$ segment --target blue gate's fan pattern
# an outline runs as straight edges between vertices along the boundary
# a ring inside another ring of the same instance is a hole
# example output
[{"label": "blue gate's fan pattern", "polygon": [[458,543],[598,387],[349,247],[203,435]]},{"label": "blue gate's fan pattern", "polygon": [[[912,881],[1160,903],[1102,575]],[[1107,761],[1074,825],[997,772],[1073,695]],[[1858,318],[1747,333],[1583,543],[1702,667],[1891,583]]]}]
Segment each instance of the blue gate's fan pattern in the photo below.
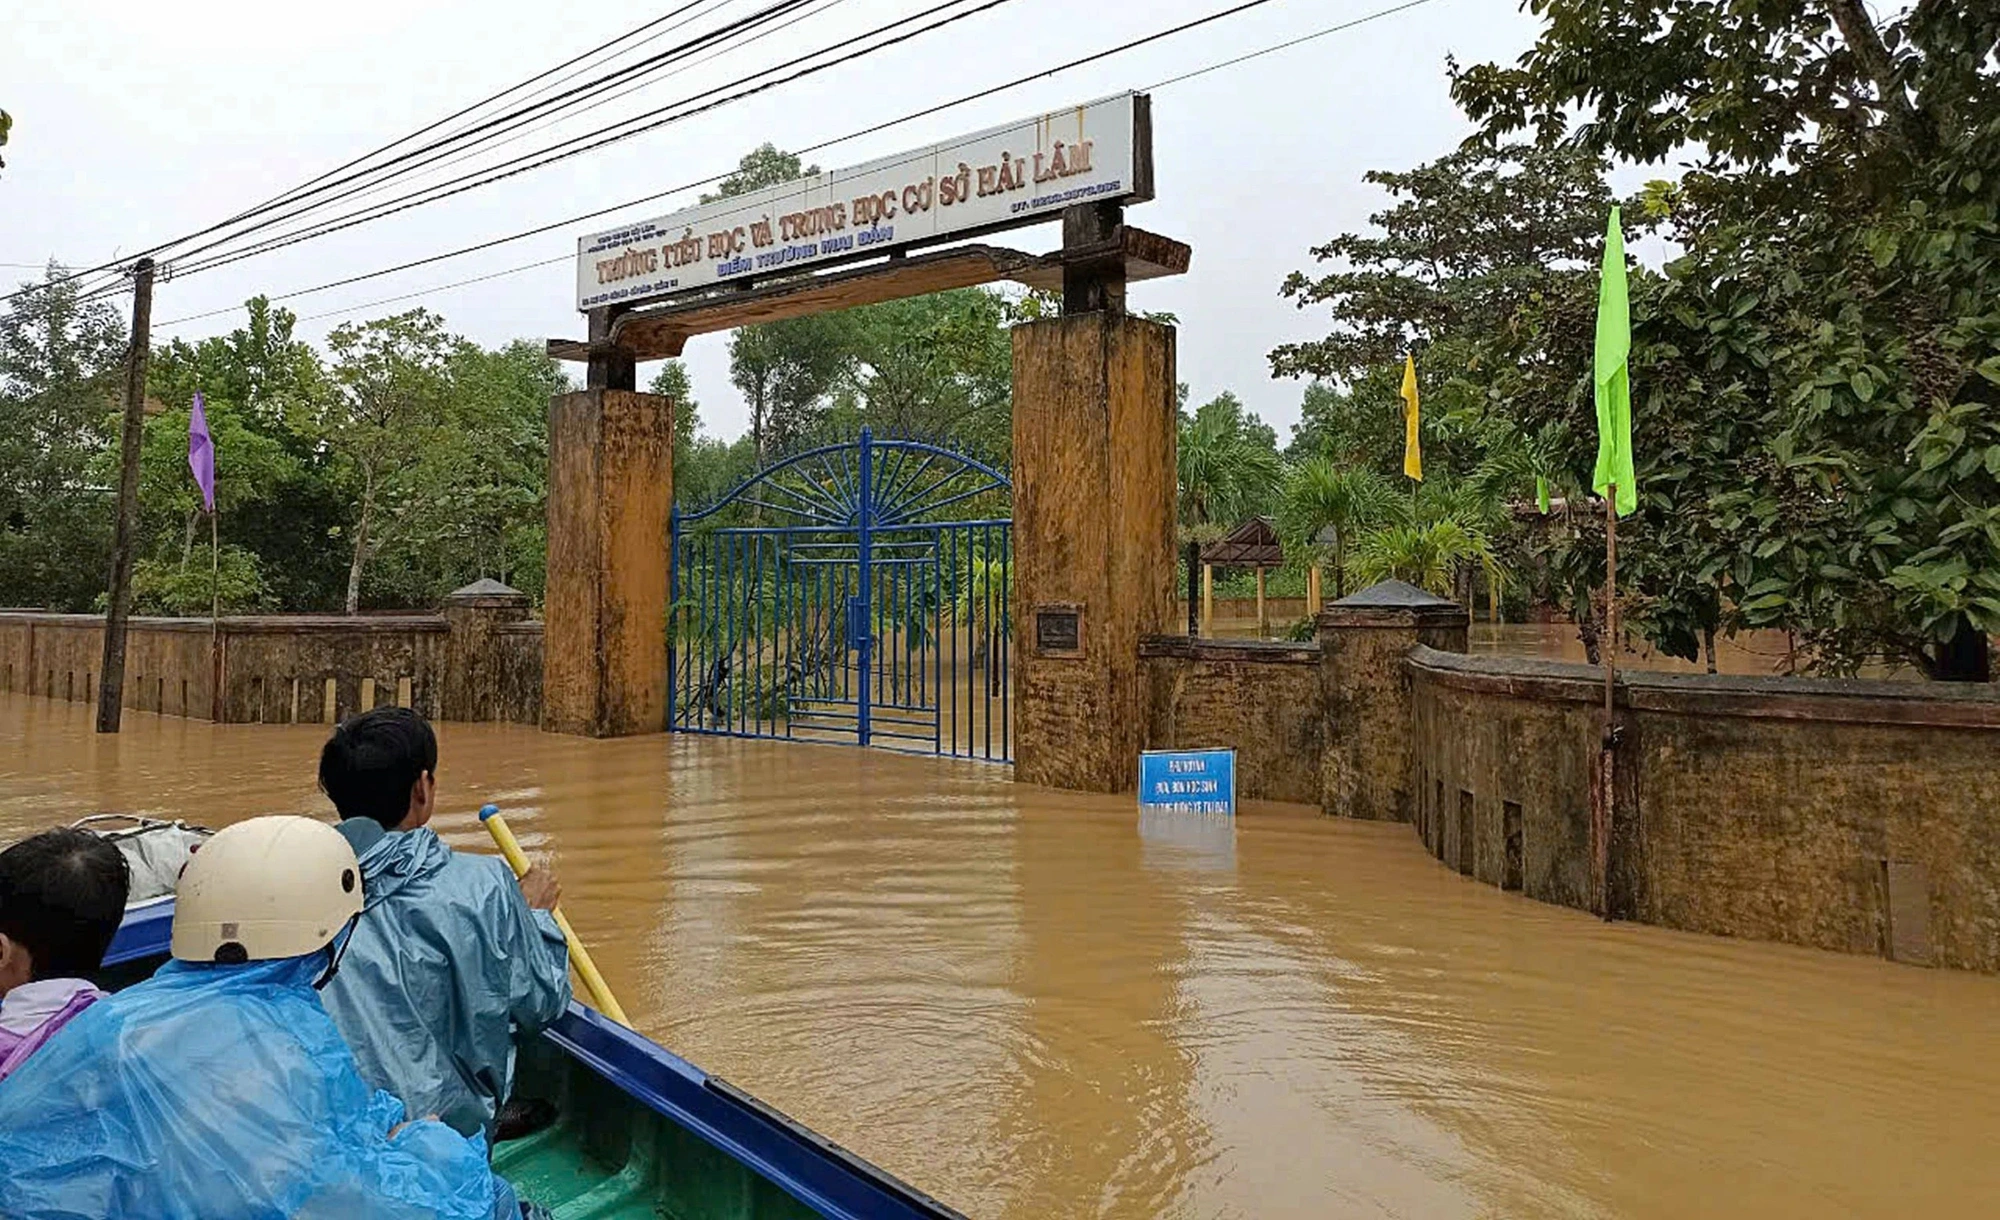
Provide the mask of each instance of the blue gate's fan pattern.
[{"label": "blue gate's fan pattern", "polygon": [[680,731],[872,744],[999,761],[1011,760],[1009,602],[1011,562],[1011,484],[1005,474],[971,458],[916,440],[876,440],[865,427],[857,442],[816,448],[772,464],[704,510],[672,514],[669,723]]}]

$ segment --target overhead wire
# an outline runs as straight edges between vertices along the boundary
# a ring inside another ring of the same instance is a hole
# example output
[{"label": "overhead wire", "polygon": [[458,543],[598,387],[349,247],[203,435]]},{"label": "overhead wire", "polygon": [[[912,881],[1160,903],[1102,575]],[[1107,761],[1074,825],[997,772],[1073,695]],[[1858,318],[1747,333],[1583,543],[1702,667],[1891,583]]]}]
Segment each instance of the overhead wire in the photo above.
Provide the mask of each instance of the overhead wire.
[{"label": "overhead wire", "polygon": [[[764,8],[689,40],[538,102],[475,122],[449,135],[342,178],[334,177],[374,156],[418,138],[444,124],[473,112],[520,87],[514,86],[330,170],[300,186],[211,225],[134,253],[60,278],[62,283],[123,266],[138,258],[157,255],[299,199],[405,164],[440,148],[550,107],[595,88],[640,74],[685,53],[810,4],[814,0],[775,0]],[[529,83],[574,64],[630,35],[623,36],[529,79]],[[51,286],[46,283],[0,296],[0,302]],[[708,0],[693,0],[666,16],[673,16]]]},{"label": "overhead wire", "polygon": [[[456,120],[472,114],[547,77],[597,57],[600,53],[704,4],[714,6],[718,0],[690,0],[681,6],[579,54],[534,76],[475,102],[418,129],[340,164],[268,200],[264,204],[280,202],[337,174],[360,165],[371,159]],[[523,100],[529,100],[556,85],[580,75],[587,67],[527,95]],[[653,34],[634,46],[643,45],[687,23],[682,21]],[[725,5],[732,0],[720,0]]]},{"label": "overhead wire", "polygon": [[[519,131],[476,147],[455,153],[406,177],[417,178],[476,158],[544,131],[724,55],[734,52],[849,0],[814,0],[822,6],[816,10],[809,8],[761,32],[743,39],[733,46],[717,47],[651,79],[630,83],[601,98],[567,112],[541,118]],[[395,187],[402,179],[393,177],[356,190],[350,197],[356,199],[372,197]],[[726,6],[739,0],[707,0],[712,5]],[[634,46],[641,45],[670,31],[662,31]]]},{"label": "overhead wire", "polygon": [[[200,246],[176,251],[176,259],[181,261],[242,240],[264,230],[330,208],[355,197],[376,192],[439,169],[439,162],[429,159],[422,164],[373,178],[382,167],[373,167],[339,181],[327,183],[309,194],[317,194],[344,186],[338,193],[308,202],[282,214],[268,217]],[[637,67],[683,51],[711,48],[721,51],[745,32],[775,18],[770,14],[806,9],[825,0],[784,0],[757,13],[716,30],[709,30],[632,67]],[[462,137],[488,129],[536,107],[529,107],[492,119],[481,119],[409,155],[445,148]],[[497,132],[477,139],[448,159],[454,162],[471,159],[520,137]],[[597,102],[576,102],[541,117],[550,123],[558,123],[594,108]],[[678,73],[682,67],[653,68],[626,88],[641,88]],[[536,154],[527,154],[495,164],[510,164]],[[597,80],[609,80],[625,72],[625,68]]]},{"label": "overhead wire", "polygon": [[[460,194],[639,136],[862,58],[1012,2],[1008,0],[988,0],[821,63],[811,64],[783,77],[746,85],[755,78],[791,68],[823,55],[881,35],[894,27],[933,16],[967,0],[943,0],[929,8],[776,65],[694,94],[658,108],[561,141],[499,165],[476,170],[343,217],[327,219],[285,235],[272,236],[247,249],[221,253],[177,266],[176,275],[194,274],[350,228]],[[236,239],[229,237],[181,254],[185,260]],[[714,95],[741,84],[736,92]]]},{"label": "overhead wire", "polygon": [[[1272,0],[1246,0],[1238,5],[979,90],[797,149],[794,154],[802,157],[982,99],[1037,80],[1100,61],[1258,7]],[[729,173],[722,172],[528,229],[387,267],[268,297],[272,301],[298,299],[509,244],[722,181]],[[1149,92],[1344,31],[1433,2],[1429,0],[1406,0],[1292,39],[1167,78],[1144,88]],[[570,253],[504,270],[313,316],[319,318],[357,311],[456,288],[573,259]],[[236,313],[240,304],[155,323],[164,327]]]}]

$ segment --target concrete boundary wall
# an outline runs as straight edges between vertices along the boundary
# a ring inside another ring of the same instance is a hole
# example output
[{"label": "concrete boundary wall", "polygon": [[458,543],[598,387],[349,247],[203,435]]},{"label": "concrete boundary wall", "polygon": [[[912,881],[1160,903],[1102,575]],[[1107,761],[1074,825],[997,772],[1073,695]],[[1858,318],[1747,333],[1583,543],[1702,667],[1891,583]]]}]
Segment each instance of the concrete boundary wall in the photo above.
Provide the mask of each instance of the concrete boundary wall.
[{"label": "concrete boundary wall", "polygon": [[[1761,939],[1986,971],[2000,971],[2000,690],[1910,683],[1625,673],[1617,691],[1623,733],[1612,840],[1611,897],[1613,916],[1693,931]],[[1580,664],[1458,655],[1419,646],[1408,654],[1418,831],[1435,856],[1472,878],[1579,909],[1590,901],[1589,766],[1601,736],[1602,672]]]},{"label": "concrete boundary wall", "polygon": [[[124,706],[132,710],[228,723],[330,723],[375,706],[405,705],[439,720],[494,720],[534,723],[540,719],[541,623],[526,620],[528,598],[494,582],[482,582],[448,598],[443,614],[231,616],[220,619],[134,617],[129,626]],[[103,648],[102,616],[0,611],[0,691],[94,704]]]},{"label": "concrete boundary wall", "polygon": [[[1696,931],[2000,973],[2000,687],[1622,671],[1616,693],[1620,733],[1608,896],[1613,917]],[[1146,744],[1152,748],[1234,746],[1241,795],[1317,804],[1331,816],[1407,822],[1441,864],[1482,883],[1585,911],[1592,907],[1591,778],[1602,735],[1602,671],[1582,664],[1464,653],[1464,611],[1407,586],[1383,585],[1330,605],[1318,616],[1319,641],[1297,644],[1150,636],[1139,645],[1149,690]]]},{"label": "concrete boundary wall", "polygon": [[1140,652],[1149,688],[1146,748],[1235,748],[1239,758],[1237,771],[1240,797],[1318,804],[1325,723],[1320,696],[1320,648],[1317,642],[1290,643],[1237,639],[1202,639],[1155,635],[1141,639]]}]

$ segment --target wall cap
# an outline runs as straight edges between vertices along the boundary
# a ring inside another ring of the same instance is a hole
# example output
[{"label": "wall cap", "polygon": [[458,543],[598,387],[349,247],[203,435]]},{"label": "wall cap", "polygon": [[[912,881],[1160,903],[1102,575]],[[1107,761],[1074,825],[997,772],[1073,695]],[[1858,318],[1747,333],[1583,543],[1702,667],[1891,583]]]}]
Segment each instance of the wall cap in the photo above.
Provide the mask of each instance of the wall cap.
[{"label": "wall cap", "polygon": [[1329,607],[1406,608],[1436,608],[1459,609],[1456,603],[1398,579],[1387,579],[1331,603]]},{"label": "wall cap", "polygon": [[[1615,693],[1615,705],[1631,710],[1690,715],[1993,729],[2000,729],[2000,686],[1966,684],[1671,673],[1620,670]],[[1603,695],[1602,669],[1584,663],[1449,652],[1418,645],[1408,652],[1406,663],[1415,677],[1441,686],[1534,700],[1599,704]]]},{"label": "wall cap", "polygon": [[[333,614],[311,615],[222,616],[215,625],[223,635],[246,635],[288,633],[319,634],[353,633],[446,632],[449,626],[441,615],[425,613],[387,613],[350,616]],[[25,621],[34,626],[102,629],[105,616],[90,614],[36,613],[0,613],[0,624]],[[166,617],[134,616],[128,620],[132,631],[209,632],[212,621],[204,617]]]},{"label": "wall cap", "polygon": [[1182,635],[1146,635],[1139,639],[1139,655],[1143,658],[1172,658],[1201,661],[1315,665],[1319,663],[1321,650],[1317,641],[1276,641],[1246,638],[1192,638]]},{"label": "wall cap", "polygon": [[455,607],[477,607],[484,606],[512,608],[529,606],[531,600],[529,595],[491,578],[482,578],[446,594],[443,600],[445,605]]},{"label": "wall cap", "polygon": [[1470,614],[1455,602],[1399,580],[1386,580],[1326,605],[1316,615],[1316,626],[1321,631],[1363,628],[1390,628],[1409,629],[1467,627],[1470,622]]}]

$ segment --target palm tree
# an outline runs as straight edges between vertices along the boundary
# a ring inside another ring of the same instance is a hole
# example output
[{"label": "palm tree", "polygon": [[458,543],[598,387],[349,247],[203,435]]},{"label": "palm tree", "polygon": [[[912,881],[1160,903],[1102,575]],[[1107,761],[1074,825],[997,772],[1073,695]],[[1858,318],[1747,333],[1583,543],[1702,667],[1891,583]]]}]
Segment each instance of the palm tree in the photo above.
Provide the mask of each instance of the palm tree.
[{"label": "palm tree", "polygon": [[1283,467],[1266,428],[1260,437],[1254,417],[1247,414],[1233,394],[1225,393],[1203,405],[1192,416],[1182,415],[1179,429],[1177,465],[1180,527],[1184,540],[1207,540],[1263,508],[1280,478]]},{"label": "palm tree", "polygon": [[1388,579],[1400,579],[1446,597],[1458,598],[1462,593],[1457,587],[1476,565],[1483,566],[1495,584],[1502,578],[1499,565],[1487,537],[1450,517],[1421,524],[1398,524],[1372,531],[1359,543],[1354,567],[1359,578],[1371,582]]},{"label": "palm tree", "polygon": [[1366,467],[1341,468],[1330,457],[1318,457],[1296,464],[1287,474],[1280,495],[1276,524],[1289,561],[1315,563],[1321,559],[1324,539],[1330,532],[1335,598],[1344,597],[1349,545],[1364,531],[1394,518],[1400,501],[1383,476]]},{"label": "palm tree", "polygon": [[1184,548],[1187,570],[1188,635],[1198,634],[1197,581],[1200,545],[1219,537],[1238,521],[1263,509],[1283,470],[1272,432],[1246,413],[1234,395],[1225,391],[1189,416],[1184,410],[1180,416],[1177,443],[1178,510],[1177,537]]}]

